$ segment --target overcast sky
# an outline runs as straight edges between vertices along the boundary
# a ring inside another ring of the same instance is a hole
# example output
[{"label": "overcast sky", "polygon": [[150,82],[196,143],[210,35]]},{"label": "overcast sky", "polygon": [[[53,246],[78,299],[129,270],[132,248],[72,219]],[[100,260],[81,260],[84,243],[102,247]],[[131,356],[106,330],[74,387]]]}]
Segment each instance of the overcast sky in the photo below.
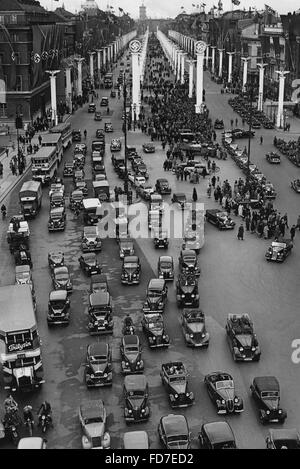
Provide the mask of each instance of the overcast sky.
[{"label": "overcast sky", "polygon": [[[169,17],[175,17],[181,10],[182,5],[187,13],[198,11],[200,9],[193,8],[191,4],[200,5],[201,2],[186,0],[146,0],[143,2],[139,0],[96,0],[97,3],[100,9],[106,10],[108,4],[114,7],[116,14],[119,14],[119,7],[123,8],[124,11],[129,13],[133,18],[137,18],[139,13],[137,8],[143,3],[147,7],[147,16],[152,18]],[[81,10],[81,6],[86,0],[61,0],[57,1],[53,0],[40,0],[41,4],[50,10],[55,8],[64,4],[65,8],[70,11]],[[280,13],[292,12],[300,8],[300,4],[299,0],[289,0],[284,2],[281,0],[267,0],[268,5]],[[240,7],[243,8],[255,7],[259,10],[264,8],[264,0],[241,0]],[[206,3],[206,12],[215,4],[217,7],[218,0],[204,0]],[[223,9],[226,11],[231,9],[232,5],[231,0],[223,0]]]}]

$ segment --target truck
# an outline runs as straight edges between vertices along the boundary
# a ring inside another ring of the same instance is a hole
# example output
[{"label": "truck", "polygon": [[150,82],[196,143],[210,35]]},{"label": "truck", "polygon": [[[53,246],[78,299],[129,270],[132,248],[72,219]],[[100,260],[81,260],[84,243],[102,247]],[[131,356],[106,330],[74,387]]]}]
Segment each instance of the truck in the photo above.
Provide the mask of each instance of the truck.
[{"label": "truck", "polygon": [[45,381],[43,377],[43,366],[41,353],[40,340],[36,322],[35,311],[30,285],[11,285],[0,287],[0,360],[2,367],[4,385],[4,389],[12,391],[31,391],[41,386]]},{"label": "truck", "polygon": [[109,184],[107,180],[102,180],[104,181],[93,181],[93,185],[94,197],[100,198],[98,199],[101,201],[110,201],[111,196],[110,192],[110,188]]},{"label": "truck", "polygon": [[28,217],[35,217],[40,209],[42,204],[42,194],[43,196],[41,182],[37,181],[30,180],[25,182],[24,182],[20,190],[19,195],[19,199],[22,212],[25,218]]}]

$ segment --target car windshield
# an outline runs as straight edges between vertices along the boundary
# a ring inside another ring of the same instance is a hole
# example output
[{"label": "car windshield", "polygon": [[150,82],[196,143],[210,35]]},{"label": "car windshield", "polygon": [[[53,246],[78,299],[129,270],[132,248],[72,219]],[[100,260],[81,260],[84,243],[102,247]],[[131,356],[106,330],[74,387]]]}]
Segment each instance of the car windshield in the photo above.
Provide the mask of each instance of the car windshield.
[{"label": "car windshield", "polygon": [[63,300],[52,300],[51,302],[51,306],[54,308],[63,308],[65,305],[65,301]]},{"label": "car windshield", "polygon": [[194,263],[195,261],[195,257],[191,256],[184,256],[183,259],[184,262],[187,263]]},{"label": "car windshield", "polygon": [[30,273],[26,272],[20,272],[16,274],[17,281],[18,280],[29,280],[30,278]]},{"label": "car windshield", "polygon": [[158,297],[160,297],[162,295],[162,291],[160,290],[150,290],[149,289],[148,294],[147,296],[151,298]]},{"label": "car windshield", "polygon": [[139,350],[140,349],[136,346],[126,346],[126,352],[138,352]]},{"label": "car windshield", "polygon": [[172,263],[168,261],[163,261],[160,263],[160,267],[165,269],[170,268],[172,267]]},{"label": "car windshield", "polygon": [[233,389],[234,387],[233,381],[231,380],[226,380],[222,381],[218,381],[216,384],[216,388],[217,390],[226,389]]},{"label": "car windshield", "polygon": [[184,383],[186,381],[185,376],[181,375],[175,376],[177,375],[170,377],[170,382],[179,382]]},{"label": "car windshield", "polygon": [[91,356],[90,358],[90,362],[96,365],[99,364],[105,363],[107,362],[107,358],[104,354],[104,356]]},{"label": "car windshield", "polygon": [[277,399],[279,398],[279,394],[278,391],[262,391],[261,393],[261,397],[264,399]]},{"label": "car windshield", "polygon": [[51,213],[50,216],[51,219],[60,219],[62,215],[62,213],[60,212],[56,212],[58,213]]},{"label": "car windshield", "polygon": [[85,418],[84,421],[85,425],[96,423],[102,423],[103,421],[102,417],[99,416],[95,417]]},{"label": "car windshield", "polygon": [[163,321],[160,319],[153,319],[152,321],[148,323],[148,326],[150,330],[153,329],[162,329],[163,327]]},{"label": "car windshield", "polygon": [[167,437],[168,443],[173,442],[183,441],[187,441],[188,439],[188,435],[173,435],[175,436],[171,436]]},{"label": "car windshield", "polygon": [[56,279],[59,280],[68,280],[69,278],[69,277],[68,273],[60,273],[56,274]]},{"label": "car windshield", "polygon": [[132,391],[129,391],[128,394],[129,397],[144,397],[145,393],[145,391],[143,390],[136,390]]},{"label": "car windshield", "polygon": [[203,317],[195,315],[187,317],[187,322],[190,323],[198,323],[203,322]]}]

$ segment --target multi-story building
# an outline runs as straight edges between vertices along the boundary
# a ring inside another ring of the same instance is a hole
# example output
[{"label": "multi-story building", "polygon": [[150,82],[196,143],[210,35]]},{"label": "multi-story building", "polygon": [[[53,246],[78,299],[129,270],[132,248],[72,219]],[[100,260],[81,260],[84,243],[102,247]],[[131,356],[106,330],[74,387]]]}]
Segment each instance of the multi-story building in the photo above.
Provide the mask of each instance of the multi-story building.
[{"label": "multi-story building", "polygon": [[139,20],[142,21],[143,21],[147,20],[147,16],[146,7],[143,3],[139,8]]}]

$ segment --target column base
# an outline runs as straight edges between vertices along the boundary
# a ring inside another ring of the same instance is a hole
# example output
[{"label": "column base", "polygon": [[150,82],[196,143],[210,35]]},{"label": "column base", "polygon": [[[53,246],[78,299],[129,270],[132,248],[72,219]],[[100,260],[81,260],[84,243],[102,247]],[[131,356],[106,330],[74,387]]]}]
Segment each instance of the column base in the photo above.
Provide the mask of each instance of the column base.
[{"label": "column base", "polygon": [[195,113],[197,114],[201,114],[202,112],[202,107],[201,105],[197,105],[196,103],[195,108]]}]

